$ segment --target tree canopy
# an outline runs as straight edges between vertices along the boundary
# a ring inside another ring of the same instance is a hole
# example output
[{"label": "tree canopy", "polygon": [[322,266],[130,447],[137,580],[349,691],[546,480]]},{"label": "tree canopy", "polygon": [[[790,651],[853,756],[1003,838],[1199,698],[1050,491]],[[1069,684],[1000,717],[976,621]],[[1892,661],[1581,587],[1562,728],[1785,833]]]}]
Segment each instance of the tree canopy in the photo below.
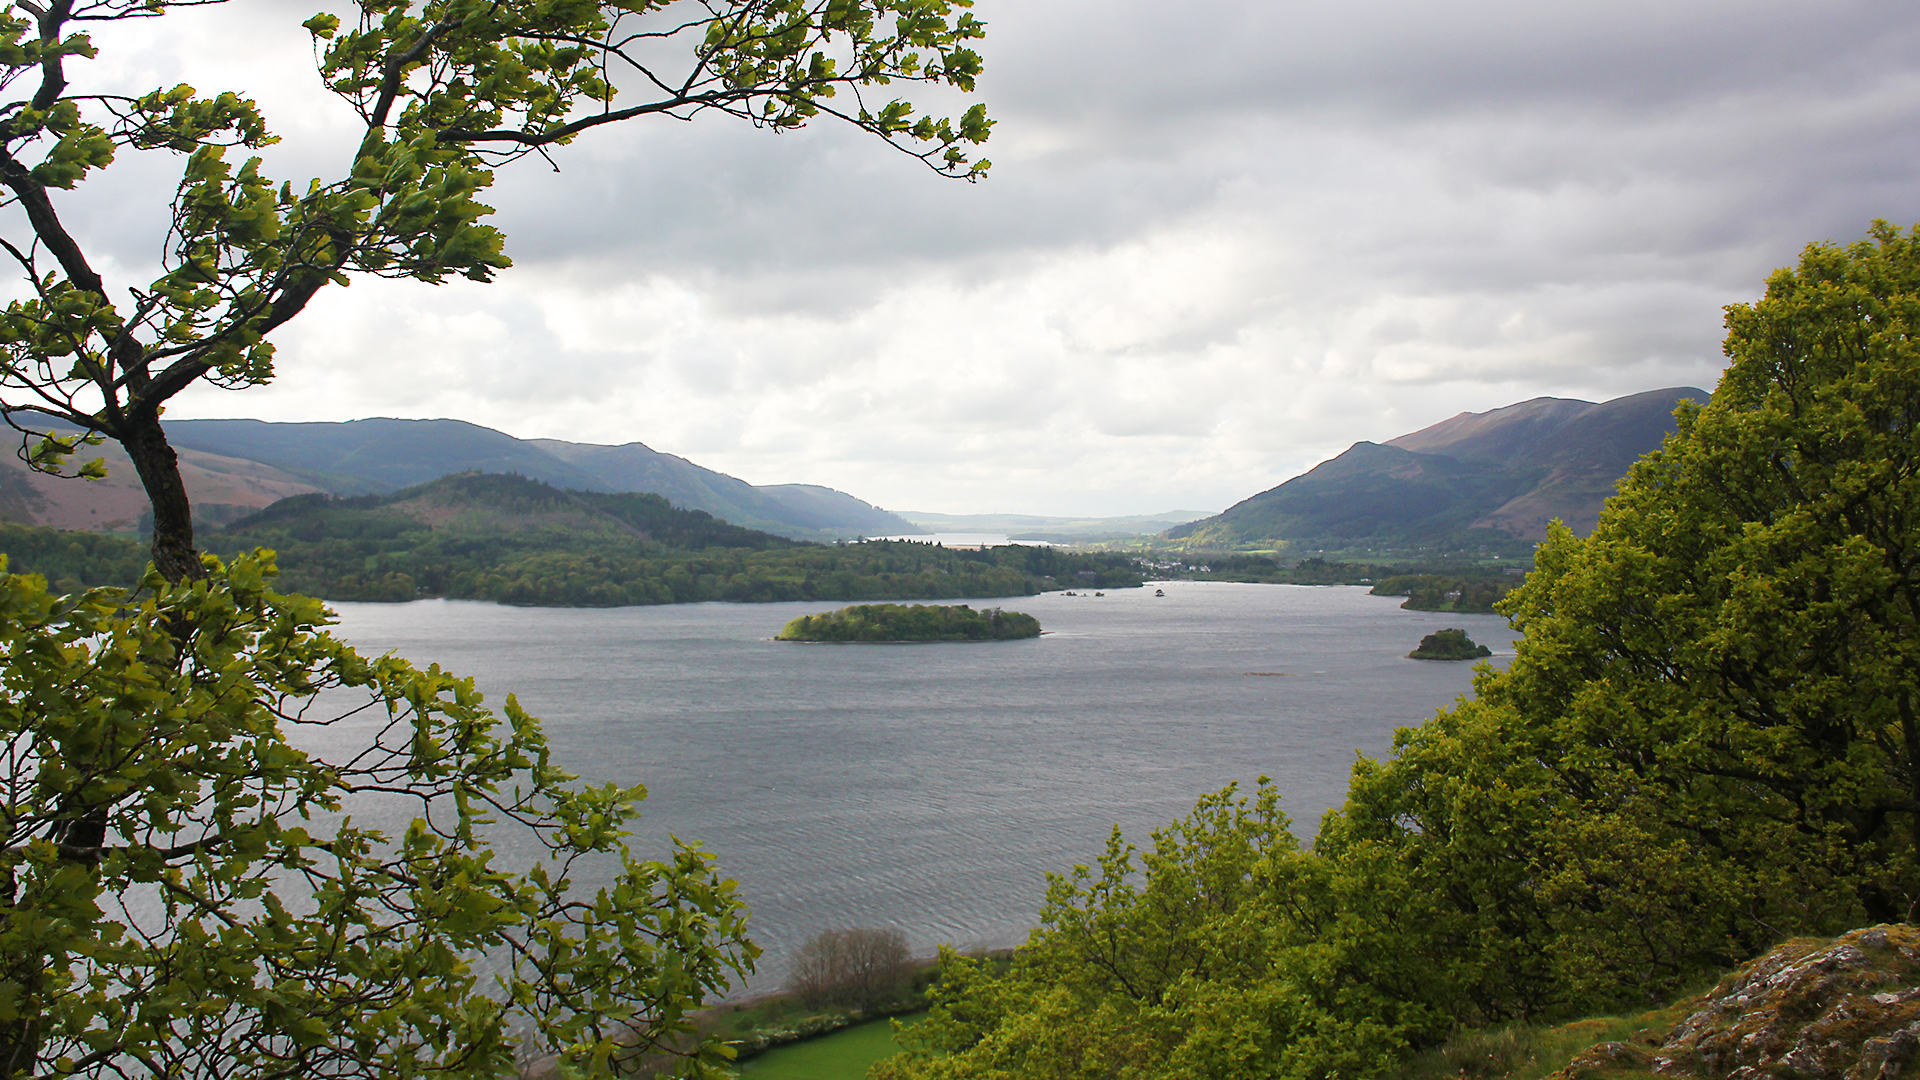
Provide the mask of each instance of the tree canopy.
[{"label": "tree canopy", "polygon": [[[643,787],[580,787],[552,764],[538,724],[509,696],[502,717],[485,708],[471,681],[389,656],[366,660],[326,632],[319,602],[270,591],[271,564],[245,558],[178,585],[151,573],[140,595],[113,588],[57,598],[33,575],[0,575],[0,731],[6,742],[0,882],[0,1068],[8,1075],[512,1076],[521,1050],[546,1050],[582,1072],[605,1074],[620,1061],[692,1030],[686,1013],[749,970],[758,951],[744,936],[745,907],[704,851],[681,844],[660,860],[636,859],[621,842]],[[547,858],[522,869],[494,865],[487,832],[510,826],[532,830]],[[365,825],[374,798],[405,799],[399,831]],[[714,1046],[684,1041],[697,1072],[720,1061]],[[588,897],[571,888],[588,868],[607,884]]]},{"label": "tree canopy", "polygon": [[1797,267],[1773,274],[1761,301],[1727,309],[1729,365],[1710,404],[1679,409],[1679,431],[1633,468],[1588,539],[1557,527],[1538,551],[1537,568],[1501,607],[1525,633],[1508,668],[1479,674],[1473,697],[1398,735],[1389,760],[1357,762],[1345,805],[1324,817],[1310,853],[1299,849],[1265,788],[1250,802],[1228,788],[1155,837],[1139,868],[1118,834],[1097,866],[1054,878],[1042,924],[1006,975],[946,956],[938,1004],[913,1053],[886,1066],[888,1078],[1321,1077],[1362,1074],[1457,1027],[1590,1013],[1665,996],[1782,938],[1920,916],[1920,720],[1920,347],[1920,236],[1878,222],[1861,243],[1809,246]]}]

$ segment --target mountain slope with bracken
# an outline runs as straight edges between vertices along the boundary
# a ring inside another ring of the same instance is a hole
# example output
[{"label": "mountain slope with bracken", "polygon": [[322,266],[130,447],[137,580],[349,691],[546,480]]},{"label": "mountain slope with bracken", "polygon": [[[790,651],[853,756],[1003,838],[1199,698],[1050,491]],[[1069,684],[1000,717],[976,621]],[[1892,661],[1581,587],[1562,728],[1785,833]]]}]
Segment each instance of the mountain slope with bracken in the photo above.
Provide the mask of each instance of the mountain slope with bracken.
[{"label": "mountain slope with bracken", "polygon": [[[797,539],[824,540],[914,532],[909,522],[844,492],[804,483],[757,486],[635,442],[614,446],[522,439],[465,421],[373,418],[344,422],[275,423],[249,419],[168,421],[167,431],[182,460],[182,472],[199,521],[208,527],[231,521],[288,496],[317,492],[342,496],[386,494],[451,475],[472,472],[513,474],[578,492],[658,494],[680,508],[702,511],[733,524]],[[117,447],[104,446],[93,452],[107,458],[108,480],[88,483],[33,474],[14,454],[0,459],[0,521],[112,532],[135,531],[149,507],[130,463]]]},{"label": "mountain slope with bracken", "polygon": [[1368,543],[1419,546],[1540,539],[1556,517],[1580,533],[1591,529],[1615,484],[1637,458],[1655,449],[1675,425],[1672,413],[1681,400],[1707,401],[1706,391],[1685,387],[1651,391],[1598,403],[1556,398],[1539,398],[1483,413],[1467,413],[1383,443],[1364,442],[1279,486],[1246,499],[1221,514],[1169,530],[1164,537],[1196,544],[1246,548],[1289,542],[1344,546]]}]

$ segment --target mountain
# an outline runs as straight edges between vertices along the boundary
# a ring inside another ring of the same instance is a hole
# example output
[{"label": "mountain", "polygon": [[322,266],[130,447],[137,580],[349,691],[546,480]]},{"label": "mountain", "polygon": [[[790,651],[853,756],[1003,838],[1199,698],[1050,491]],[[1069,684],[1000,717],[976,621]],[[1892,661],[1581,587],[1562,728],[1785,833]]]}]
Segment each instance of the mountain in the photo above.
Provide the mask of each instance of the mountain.
[{"label": "mountain", "polygon": [[[82,449],[76,458],[83,462],[102,457],[108,468],[107,478],[95,481],[56,477],[31,471],[17,455],[0,449],[0,520],[71,530],[126,532],[135,531],[150,508],[129,457],[113,442]],[[178,449],[180,472],[195,509],[196,520],[211,526],[225,522],[290,496],[317,491],[320,487],[296,475],[257,461],[190,449]]]},{"label": "mountain", "polygon": [[248,419],[167,421],[166,431],[174,446],[262,462],[301,477],[332,494],[374,494],[394,491],[460,472],[514,473],[564,488],[595,491],[617,490],[533,445],[496,430],[456,419],[416,420],[374,418],[343,422],[274,423]]},{"label": "mountain", "polygon": [[610,446],[541,439],[525,443],[595,478],[604,486],[586,490],[643,491],[662,495],[677,506],[701,509],[737,525],[809,539],[912,532],[907,521],[837,490],[811,485],[791,484],[757,487],[726,474],[706,469],[683,458],[655,451],[639,442]]},{"label": "mountain", "polygon": [[[275,423],[248,419],[167,421],[168,437],[181,454],[184,477],[199,520],[211,525],[229,521],[286,496],[311,492],[345,495],[385,494],[460,472],[511,473],[573,491],[655,493],[682,508],[703,511],[734,524],[796,539],[823,540],[912,532],[910,523],[843,492],[808,484],[757,486],[633,442],[618,447],[521,438],[465,421],[376,418],[342,422]],[[82,456],[106,456],[110,479],[96,484],[35,475],[10,454],[0,463],[0,519],[72,529],[131,530],[147,510],[145,497],[124,454],[110,444]]]},{"label": "mountain", "polygon": [[1654,449],[1676,426],[1671,414],[1681,399],[1708,400],[1706,391],[1685,387],[1657,390],[1598,403],[1556,398],[1539,398],[1483,413],[1467,413],[1381,444],[1362,442],[1306,473],[1232,506],[1222,514],[1168,530],[1164,537],[1229,547],[1248,547],[1283,541],[1319,541],[1340,547],[1371,543],[1421,546],[1540,539],[1549,521],[1559,517],[1578,533],[1591,530],[1615,484],[1637,458]]}]

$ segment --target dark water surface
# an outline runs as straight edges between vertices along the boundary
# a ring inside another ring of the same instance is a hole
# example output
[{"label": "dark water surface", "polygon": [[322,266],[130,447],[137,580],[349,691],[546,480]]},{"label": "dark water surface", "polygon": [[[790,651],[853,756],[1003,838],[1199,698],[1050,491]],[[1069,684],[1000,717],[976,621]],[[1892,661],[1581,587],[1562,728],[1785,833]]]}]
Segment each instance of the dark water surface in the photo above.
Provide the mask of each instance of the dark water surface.
[{"label": "dark water surface", "polygon": [[1384,754],[1396,726],[1420,722],[1470,689],[1471,666],[1404,659],[1425,633],[1458,625],[1505,662],[1514,636],[1500,617],[1409,612],[1362,589],[1176,582],[1096,596],[1055,594],[970,603],[1033,613],[1048,632],[1037,640],[977,644],[878,646],[803,645],[769,640],[789,618],[840,604],[710,604],[593,610],[508,608],[478,602],[337,603],[343,636],[367,653],[388,651],[475,677],[497,707],[509,690],[545,724],[559,764],[590,782],[645,783],[651,792],[632,842],[638,852],[661,853],[667,832],[714,850],[753,908],[752,936],[767,949],[755,987],[779,983],[793,949],[817,929],[852,926],[898,927],[922,953],[939,943],[999,946],[1021,941],[1042,902],[1045,873],[1092,861],[1116,822],[1134,839],[1188,811],[1199,794],[1266,774],[1278,781],[1298,832],[1310,835],[1321,812],[1341,801],[1354,753]]}]

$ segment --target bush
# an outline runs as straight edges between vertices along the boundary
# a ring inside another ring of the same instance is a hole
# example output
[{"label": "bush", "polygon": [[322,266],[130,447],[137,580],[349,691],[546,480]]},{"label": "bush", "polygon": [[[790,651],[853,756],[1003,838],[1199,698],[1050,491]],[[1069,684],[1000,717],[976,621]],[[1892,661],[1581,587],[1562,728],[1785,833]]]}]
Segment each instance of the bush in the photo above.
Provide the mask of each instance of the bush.
[{"label": "bush", "polygon": [[804,943],[789,974],[790,989],[810,1008],[836,1006],[864,1012],[875,1010],[901,997],[910,972],[911,955],[903,934],[897,930],[854,928],[821,931]]}]

